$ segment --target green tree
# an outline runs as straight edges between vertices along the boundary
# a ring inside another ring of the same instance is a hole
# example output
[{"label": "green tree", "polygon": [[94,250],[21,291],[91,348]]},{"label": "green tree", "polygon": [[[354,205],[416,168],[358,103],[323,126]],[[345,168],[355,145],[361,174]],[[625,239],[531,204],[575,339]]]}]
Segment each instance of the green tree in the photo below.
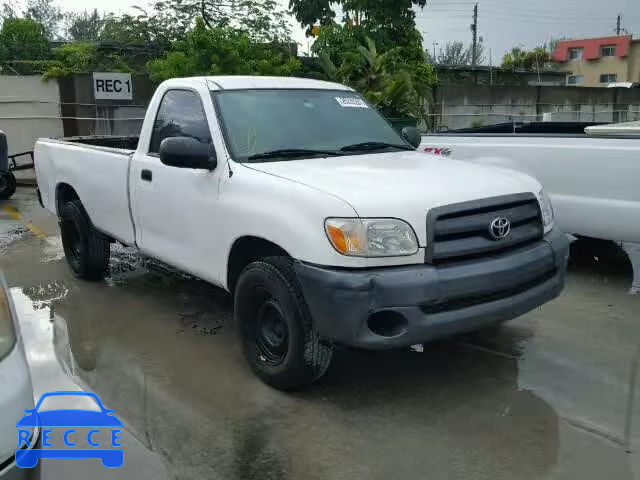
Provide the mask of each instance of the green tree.
[{"label": "green tree", "polygon": [[9,18],[5,19],[0,30],[0,61],[4,62],[18,60],[22,61],[41,60],[49,58],[51,53],[48,41],[43,26],[39,23],[31,19]]},{"label": "green tree", "polygon": [[327,79],[347,84],[357,90],[384,115],[390,118],[409,117],[417,120],[424,117],[424,102],[429,94],[429,89],[435,81],[435,76],[430,65],[423,62],[416,64],[406,63],[398,64],[398,49],[393,49],[383,53],[378,50],[373,40],[366,36],[364,45],[358,45],[355,50],[347,52],[342,58],[342,63],[337,66],[327,54],[321,53],[319,57],[321,67]]},{"label": "green tree", "polygon": [[409,20],[412,26],[415,19],[415,14],[412,9],[412,5],[425,6],[427,0],[289,0],[289,7],[296,18],[311,34],[311,29],[315,24],[328,25],[334,22],[336,18],[335,7],[339,5],[342,9],[344,16],[343,20],[353,25],[360,25],[376,27],[382,29],[393,27],[398,27]]},{"label": "green tree", "polygon": [[353,52],[357,50],[359,46],[365,43],[367,37],[365,32],[361,29],[356,29],[334,23],[320,27],[319,33],[311,50],[318,55],[326,56],[336,65],[341,64],[345,54],[348,52]]},{"label": "green tree", "polygon": [[[444,48],[437,52],[435,59],[429,50],[425,50],[425,55],[427,59],[428,63],[435,63],[443,65],[471,65],[473,58],[473,49],[472,45],[465,46],[463,42],[459,41],[453,41],[445,44]],[[477,57],[477,63],[482,64],[485,60],[485,46],[481,39],[477,45],[477,49],[476,53]]]},{"label": "green tree", "polygon": [[271,75],[288,76],[300,70],[301,65],[298,59],[292,56],[282,44],[276,43],[259,42],[252,38],[247,32],[228,26],[208,28],[202,19],[198,17],[194,28],[186,34],[184,39],[174,42],[170,52],[160,59],[151,60],[147,65],[151,79],[158,82],[171,78],[199,75],[219,75],[223,74],[242,75]]},{"label": "green tree", "polygon": [[245,31],[252,39],[260,41],[288,41],[291,35],[291,30],[287,20],[287,12],[282,9],[276,0],[156,0],[153,5],[155,18],[163,19],[168,16],[178,32],[184,33],[194,27],[194,19],[200,17],[208,28],[221,27],[232,27]]},{"label": "green tree", "polygon": [[448,42],[442,50],[437,54],[437,63],[444,65],[470,65],[472,58],[472,51],[464,46],[464,43],[460,41],[455,41],[451,42]]},{"label": "green tree", "polygon": [[163,52],[170,47],[172,41],[183,38],[186,32],[172,11],[160,11],[153,10],[149,12],[138,7],[133,7],[132,13],[119,15],[109,14],[104,17],[99,41],[138,47],[148,47],[155,52]]},{"label": "green tree", "polygon": [[550,54],[545,47],[537,47],[530,51],[528,51],[521,47],[514,47],[512,50],[503,56],[502,64],[502,68],[514,70],[527,70],[538,71],[544,69],[546,64],[550,62],[551,58]]},{"label": "green tree", "polygon": [[95,8],[92,12],[85,11],[81,12],[70,12],[66,14],[67,30],[67,38],[76,41],[97,41],[100,37],[104,22],[104,20]]},{"label": "green tree", "polygon": [[[313,50],[316,55],[325,56],[342,71],[362,57],[361,46],[369,45],[370,38],[378,53],[384,56],[385,69],[392,79],[408,77],[415,98],[426,97],[429,85],[435,81],[435,76],[430,68],[425,66],[425,55],[422,45],[422,37],[415,27],[415,15],[414,6],[424,7],[426,0],[339,0],[335,2],[326,0],[290,0],[290,7],[297,20],[311,32],[312,26],[319,25],[313,32],[317,37]],[[339,5],[343,11],[342,23],[337,23],[335,9]],[[412,113],[422,109],[422,104],[416,104]]]},{"label": "green tree", "polygon": [[59,37],[61,28],[61,22],[63,21],[64,17],[60,8],[51,0],[27,0],[26,5],[26,9],[24,13],[25,18],[34,20],[43,26],[47,38],[54,39]]},{"label": "green tree", "polygon": [[422,37],[415,27],[415,13],[413,6],[425,7],[426,0],[339,0],[335,1],[325,0],[290,0],[289,6],[296,19],[306,28],[309,35],[314,25],[328,26],[336,21],[335,7],[340,6],[344,15],[342,20],[347,27],[362,31],[361,39],[365,36],[372,38],[380,50],[384,51],[396,47],[401,48],[401,53],[407,61],[424,61],[424,54],[421,47]]},{"label": "green tree", "polygon": [[145,45],[155,41],[158,35],[145,12],[140,12],[134,15],[130,14],[117,15],[115,14],[109,14],[104,17],[102,23],[102,28],[99,37],[102,42],[110,42],[129,45]]}]

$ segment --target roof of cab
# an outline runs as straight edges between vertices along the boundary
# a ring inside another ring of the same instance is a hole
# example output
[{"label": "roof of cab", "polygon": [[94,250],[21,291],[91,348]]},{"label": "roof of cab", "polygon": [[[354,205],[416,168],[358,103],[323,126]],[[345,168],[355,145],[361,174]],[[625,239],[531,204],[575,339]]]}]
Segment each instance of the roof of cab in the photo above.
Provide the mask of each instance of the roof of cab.
[{"label": "roof of cab", "polygon": [[167,83],[178,83],[183,86],[188,83],[201,84],[204,82],[208,85],[209,89],[218,91],[223,90],[264,89],[313,89],[353,91],[348,87],[340,84],[312,79],[290,77],[246,76],[210,76],[206,77],[193,77],[168,80]]}]

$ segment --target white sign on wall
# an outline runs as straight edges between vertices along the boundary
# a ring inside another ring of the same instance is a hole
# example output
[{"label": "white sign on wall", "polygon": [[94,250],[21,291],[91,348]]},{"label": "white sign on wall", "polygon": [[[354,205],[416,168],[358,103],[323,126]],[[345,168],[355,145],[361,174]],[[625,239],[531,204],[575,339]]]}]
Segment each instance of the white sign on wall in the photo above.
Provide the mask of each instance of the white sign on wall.
[{"label": "white sign on wall", "polygon": [[133,86],[130,73],[121,73],[93,72],[93,82],[94,96],[95,100],[133,100]]}]

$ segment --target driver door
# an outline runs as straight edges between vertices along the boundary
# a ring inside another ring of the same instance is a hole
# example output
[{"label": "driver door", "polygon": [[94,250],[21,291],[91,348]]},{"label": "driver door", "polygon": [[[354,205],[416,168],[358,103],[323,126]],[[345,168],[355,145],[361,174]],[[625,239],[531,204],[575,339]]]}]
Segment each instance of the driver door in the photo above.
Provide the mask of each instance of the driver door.
[{"label": "driver door", "polygon": [[214,170],[182,168],[163,164],[160,160],[160,145],[166,137],[189,137],[209,145],[213,144],[209,121],[199,93],[195,91],[182,89],[170,89],[165,92],[158,109],[147,153],[138,156],[132,176],[135,192],[136,213],[138,229],[137,236],[139,249],[145,254],[217,284],[217,273],[209,260],[216,227],[212,223],[217,200],[219,176],[223,169],[221,164]]}]

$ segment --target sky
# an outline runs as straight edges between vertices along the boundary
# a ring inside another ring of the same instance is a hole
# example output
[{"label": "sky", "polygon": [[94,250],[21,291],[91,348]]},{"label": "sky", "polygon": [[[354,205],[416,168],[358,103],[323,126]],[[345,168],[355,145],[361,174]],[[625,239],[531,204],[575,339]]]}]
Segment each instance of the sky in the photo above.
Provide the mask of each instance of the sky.
[{"label": "sky", "polygon": [[[479,0],[478,31],[486,46],[486,63],[489,63],[489,48],[493,58],[493,64],[499,64],[504,53],[516,46],[531,48],[541,46],[553,38],[583,38],[615,35],[617,14],[623,14],[622,25],[636,38],[640,38],[640,0]],[[436,51],[448,42],[458,40],[471,44],[472,36],[470,26],[473,20],[473,7],[475,2],[468,0],[432,0],[425,9],[417,11],[417,27],[423,34],[425,48],[432,51],[436,42]]]},{"label": "sky", "polygon": [[[640,0],[479,0],[479,35],[483,37],[486,48],[486,64],[491,50],[492,64],[499,64],[503,54],[515,46],[534,47],[559,37],[580,38],[614,35],[617,14],[623,14],[623,27],[640,39]],[[417,12],[417,28],[423,35],[425,48],[430,50],[442,48],[447,42],[459,40],[470,44],[472,36],[470,29],[474,0],[428,0],[429,6]],[[135,5],[143,6],[148,2],[140,0],[59,0],[58,4],[66,10],[98,9],[105,12],[105,3],[110,11],[126,11]],[[303,31],[292,18],[295,39],[301,44],[301,51],[307,51],[308,43]],[[285,8],[289,0],[278,0]]]}]

